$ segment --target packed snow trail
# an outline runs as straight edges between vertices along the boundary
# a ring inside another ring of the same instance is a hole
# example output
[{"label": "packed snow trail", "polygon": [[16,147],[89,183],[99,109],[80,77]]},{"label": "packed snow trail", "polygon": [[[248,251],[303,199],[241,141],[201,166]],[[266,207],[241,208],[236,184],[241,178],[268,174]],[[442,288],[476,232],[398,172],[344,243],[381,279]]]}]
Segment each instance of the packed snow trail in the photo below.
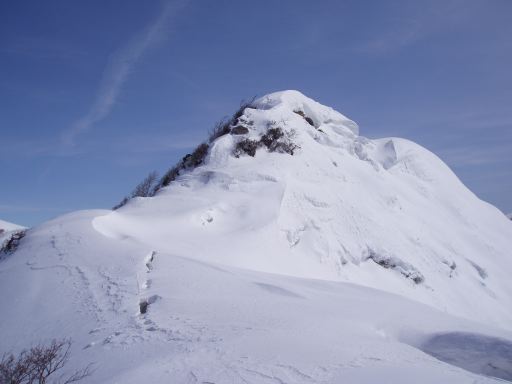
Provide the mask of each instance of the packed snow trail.
[{"label": "packed snow trail", "polygon": [[[447,382],[455,383],[494,382],[430,357],[421,351],[424,340],[433,335],[456,332],[512,339],[510,332],[454,317],[396,295],[348,283],[299,278],[240,269],[149,250],[132,239],[112,240],[94,231],[91,220],[107,212],[87,211],[62,217],[33,230],[29,241],[25,242],[16,254],[1,263],[0,276],[4,290],[0,304],[8,310],[0,321],[3,345],[18,348],[55,337],[72,336],[74,343],[70,368],[79,367],[85,362],[94,362],[96,371],[88,382],[120,383],[157,382],[274,383],[370,383],[378,377],[389,383],[422,383]],[[145,313],[141,314],[139,304],[142,297],[151,299]]]}]

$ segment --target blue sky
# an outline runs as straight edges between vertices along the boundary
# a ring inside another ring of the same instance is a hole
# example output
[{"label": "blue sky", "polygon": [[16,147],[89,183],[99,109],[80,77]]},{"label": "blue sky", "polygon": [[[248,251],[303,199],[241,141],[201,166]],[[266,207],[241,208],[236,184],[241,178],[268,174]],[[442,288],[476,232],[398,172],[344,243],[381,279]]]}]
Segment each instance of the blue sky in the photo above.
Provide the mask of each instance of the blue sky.
[{"label": "blue sky", "polygon": [[79,209],[112,207],[151,170],[164,171],[204,138],[214,122],[236,109],[241,99],[285,89],[296,89],[357,121],[365,137],[401,136],[417,142],[438,154],[477,195],[506,211],[512,211],[512,2],[508,0],[404,1],[357,0],[337,1],[204,1],[30,1],[20,0],[0,2],[0,218],[31,226],[65,212]]}]

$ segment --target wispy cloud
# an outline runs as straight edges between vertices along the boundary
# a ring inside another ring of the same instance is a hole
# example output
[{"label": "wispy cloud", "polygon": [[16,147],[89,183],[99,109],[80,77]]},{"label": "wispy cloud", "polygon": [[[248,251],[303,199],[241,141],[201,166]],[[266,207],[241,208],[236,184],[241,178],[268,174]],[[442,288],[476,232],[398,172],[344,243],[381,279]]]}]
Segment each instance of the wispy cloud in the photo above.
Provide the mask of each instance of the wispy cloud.
[{"label": "wispy cloud", "polygon": [[181,135],[161,133],[154,133],[150,135],[130,135],[126,137],[120,138],[112,142],[96,142],[89,140],[83,141],[79,147],[68,148],[65,152],[59,149],[60,143],[53,139],[32,139],[4,140],[5,148],[0,151],[0,159],[31,158],[41,157],[45,156],[58,158],[85,154],[96,155],[104,153],[107,151],[112,154],[121,153],[139,159],[140,156],[163,153],[174,150],[187,150],[192,148],[206,137],[199,132],[194,132]]},{"label": "wispy cloud", "polygon": [[441,149],[438,150],[438,154],[450,165],[456,167],[468,167],[508,163],[509,156],[512,149],[510,145],[503,145],[485,146],[471,145]]},{"label": "wispy cloud", "polygon": [[62,212],[72,210],[70,209],[62,208],[35,206],[31,205],[9,204],[0,204],[0,213],[21,212],[42,212],[46,211],[51,212]]},{"label": "wispy cloud", "polygon": [[419,4],[413,3],[408,7],[398,10],[388,18],[382,18],[382,27],[380,31],[377,27],[378,34],[371,36],[364,40],[356,42],[355,49],[361,53],[376,55],[382,55],[399,51],[415,44],[447,27],[451,27],[468,17],[475,11],[473,4],[468,4],[462,0],[444,0],[434,2],[435,6],[431,3]]},{"label": "wispy cloud", "polygon": [[363,53],[369,53],[378,55],[394,51],[397,51],[414,43],[419,40],[427,34],[424,23],[420,20],[411,19],[409,20],[401,20],[393,26],[388,28],[384,33],[381,33],[377,36],[369,39],[356,46],[357,50]]},{"label": "wispy cloud", "polygon": [[179,0],[181,1],[165,2],[159,15],[141,32],[134,37],[124,46],[113,53],[110,58],[100,83],[99,89],[94,102],[87,113],[74,122],[71,127],[63,132],[61,137],[62,149],[65,151],[73,148],[79,135],[83,134],[91,130],[95,124],[104,119],[109,115],[119,96],[124,84],[128,79],[131,73],[133,68],[147,50],[165,38],[166,33],[169,21],[186,2],[186,0]]}]

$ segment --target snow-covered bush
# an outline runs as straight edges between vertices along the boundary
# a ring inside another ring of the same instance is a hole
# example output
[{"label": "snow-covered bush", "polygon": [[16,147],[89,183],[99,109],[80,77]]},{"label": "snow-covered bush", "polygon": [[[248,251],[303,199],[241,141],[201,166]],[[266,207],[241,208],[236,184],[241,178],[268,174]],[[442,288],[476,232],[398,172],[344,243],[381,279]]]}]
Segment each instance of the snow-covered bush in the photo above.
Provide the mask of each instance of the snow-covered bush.
[{"label": "snow-covered bush", "polygon": [[412,280],[416,284],[422,283],[425,279],[423,275],[412,265],[403,261],[397,257],[386,255],[380,254],[369,248],[368,253],[366,260],[371,260],[380,266],[386,269],[391,269],[397,271],[405,277]]}]

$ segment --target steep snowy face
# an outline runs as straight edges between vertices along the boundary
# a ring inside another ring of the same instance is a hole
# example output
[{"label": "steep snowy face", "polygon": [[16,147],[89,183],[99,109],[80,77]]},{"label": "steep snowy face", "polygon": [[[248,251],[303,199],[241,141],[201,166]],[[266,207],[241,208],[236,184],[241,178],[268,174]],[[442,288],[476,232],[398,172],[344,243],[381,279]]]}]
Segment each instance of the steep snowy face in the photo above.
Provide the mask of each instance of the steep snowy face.
[{"label": "steep snowy face", "polygon": [[119,210],[93,220],[94,229],[107,236],[118,239],[134,239],[158,251],[255,270],[304,277],[353,282],[403,295],[455,314],[509,327],[512,319],[512,283],[509,277],[512,272],[512,226],[503,214],[471,193],[439,158],[427,150],[407,140],[392,138],[370,140],[360,136],[357,124],[339,113],[310,99],[296,91],[284,91],[265,96],[257,100],[232,123],[231,131],[211,143],[204,164],[182,175],[152,198],[136,198]]}]

